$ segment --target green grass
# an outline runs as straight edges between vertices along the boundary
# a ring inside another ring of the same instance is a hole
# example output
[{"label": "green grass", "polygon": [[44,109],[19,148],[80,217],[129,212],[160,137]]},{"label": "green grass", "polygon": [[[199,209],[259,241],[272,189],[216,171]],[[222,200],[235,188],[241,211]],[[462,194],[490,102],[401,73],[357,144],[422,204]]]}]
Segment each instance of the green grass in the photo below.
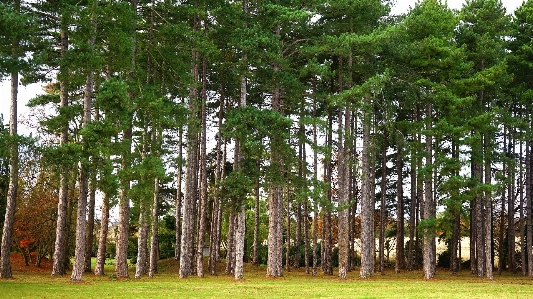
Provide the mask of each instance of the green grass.
[{"label": "green grass", "polygon": [[[13,280],[0,280],[0,298],[229,298],[233,299],[244,298],[466,298],[470,299],[477,298],[487,299],[492,298],[533,298],[533,281],[518,274],[514,275],[506,273],[501,276],[496,275],[494,282],[474,277],[467,271],[455,276],[441,269],[432,281],[424,281],[419,271],[396,274],[391,271],[384,275],[377,275],[369,279],[364,280],[357,278],[357,272],[349,273],[350,279],[342,281],[333,276],[324,276],[312,277],[299,270],[284,273],[284,277],[275,279],[265,278],[265,268],[247,265],[245,269],[245,281],[235,283],[229,275],[207,276],[203,278],[193,277],[178,279],[177,267],[173,259],[160,262],[160,273],[154,278],[116,280],[111,276],[96,277],[91,274],[85,274],[82,282],[74,283],[69,280],[70,276],[60,277],[52,277],[44,272],[15,271]],[[108,274],[112,274],[112,268],[108,267]],[[132,267],[130,275],[135,275]]]}]

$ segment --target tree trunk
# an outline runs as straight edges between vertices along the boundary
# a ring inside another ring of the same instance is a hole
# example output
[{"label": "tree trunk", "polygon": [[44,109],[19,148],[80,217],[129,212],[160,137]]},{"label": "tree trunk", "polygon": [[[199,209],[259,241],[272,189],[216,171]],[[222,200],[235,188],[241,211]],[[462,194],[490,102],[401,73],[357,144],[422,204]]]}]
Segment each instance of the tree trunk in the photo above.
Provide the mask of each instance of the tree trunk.
[{"label": "tree trunk", "polygon": [[338,201],[340,209],[338,213],[338,234],[339,262],[338,275],[340,279],[346,279],[350,264],[349,257],[349,245],[350,241],[349,237],[350,191],[350,158],[349,154],[350,150],[349,142],[351,119],[351,110],[348,106],[344,112],[344,120],[342,108],[339,113],[338,144],[339,149],[338,174]]},{"label": "tree trunk", "polygon": [[[433,155],[432,136],[426,134],[426,149],[427,153],[426,162],[426,167],[431,170],[430,174],[426,174],[425,179],[423,213],[424,220],[431,221],[436,218],[436,205],[433,199],[432,177],[433,169]],[[436,254],[435,233],[433,225],[423,230],[423,257],[424,279],[431,279],[434,277],[436,270]],[[426,130],[430,130],[432,126],[432,111],[431,104],[426,105]]]},{"label": "tree trunk", "polygon": [[[533,156],[531,146],[532,146],[531,141],[528,140],[526,144],[526,212],[526,222],[527,230],[526,234],[527,244],[527,260],[528,276],[533,279],[533,238],[532,207],[533,185],[533,169],[532,171],[533,163]],[[530,128],[533,129],[533,120]]]},{"label": "tree trunk", "polygon": [[[485,247],[484,245],[485,255],[485,265],[486,277],[492,281],[493,277],[492,250],[492,195],[490,189],[484,192],[484,206],[485,212],[484,227]],[[484,171],[484,181],[486,185],[491,185],[491,167],[492,163],[489,151],[490,143],[493,137],[486,133],[484,137],[485,164]],[[514,258],[514,229],[513,231],[513,260]],[[510,201],[514,199],[509,198]]]},{"label": "tree trunk", "polygon": [[[67,239],[67,217],[68,195],[68,167],[62,165],[59,176],[60,183],[57,220],[56,229],[56,236],[54,249],[52,275],[66,275],[66,264],[65,266]],[[69,106],[68,92],[67,87],[69,82],[65,82],[69,70],[65,64],[60,67],[60,74],[64,74],[65,79],[60,81],[60,108],[64,109]],[[69,45],[67,16],[62,15],[61,34],[61,57],[65,57]],[[66,122],[61,131],[60,142],[60,146],[66,146],[68,142],[68,125]]]},{"label": "tree trunk", "polygon": [[90,181],[90,187],[88,207],[87,227],[86,236],[86,247],[84,267],[84,272],[90,273],[92,271],[91,266],[91,261],[93,249],[94,234],[95,214],[96,187],[96,179],[93,175]]},{"label": "tree trunk", "polygon": [[[212,211],[212,216],[210,238],[209,270],[211,275],[217,275],[216,264],[218,261],[219,248],[221,231],[220,232],[221,214],[220,198],[216,193],[213,200]],[[224,79],[221,85],[219,110],[218,117],[218,123],[219,133],[218,131],[216,150],[217,148],[215,179],[215,185],[218,185],[222,178],[224,167],[223,156],[226,154],[220,149],[225,148],[225,141],[222,136],[222,129],[225,101],[225,83]],[[224,148],[222,145],[224,142]]]},{"label": "tree trunk", "polygon": [[183,155],[183,130],[181,127],[179,130],[178,153],[178,157],[177,176],[176,180],[177,185],[176,189],[175,216],[175,225],[176,229],[175,232],[176,244],[175,242],[174,258],[176,261],[180,261],[181,240],[182,226],[182,202],[183,198],[182,193],[183,169],[183,161],[182,163]]},{"label": "tree trunk", "polygon": [[397,231],[396,236],[396,259],[395,272],[399,274],[402,269],[405,269],[405,265],[404,224],[404,213],[403,190],[403,156],[402,151],[403,141],[399,141],[397,146],[398,150],[396,158],[397,180],[396,184],[397,194],[397,204],[396,208],[397,216],[397,220],[396,227]]},{"label": "tree trunk", "polygon": [[101,208],[102,212],[101,225],[99,237],[98,250],[96,263],[95,268],[95,275],[105,275],[104,271],[104,267],[106,258],[106,250],[108,230],[109,220],[109,200],[106,194],[104,194],[102,200],[102,206]]},{"label": "tree trunk", "polygon": [[148,214],[147,216],[148,211],[145,203],[141,199],[139,220],[138,242],[136,267],[135,278],[139,278],[143,276],[143,275],[147,273],[147,250],[148,228]]},{"label": "tree trunk", "polygon": [[[515,245],[516,241],[515,240],[516,236],[515,231],[515,213],[514,184],[515,178],[514,163],[510,160],[507,169],[507,177],[509,181],[507,185],[508,197],[507,195],[508,201],[507,200],[508,205],[507,209],[508,213],[508,224],[507,228],[508,234],[508,265],[510,273],[517,273],[516,265],[515,252],[516,250]],[[513,138],[511,130],[509,128],[509,136],[508,140],[509,144],[508,149],[508,157],[510,158],[514,157],[514,150]],[[486,199],[487,208],[491,208],[489,206],[491,199],[492,198],[488,197]],[[488,222],[491,222],[491,218],[487,218]],[[491,215],[487,211],[487,216]],[[488,223],[485,225],[490,226],[490,223]],[[490,177],[490,171],[489,173],[489,179]]]},{"label": "tree trunk", "polygon": [[[255,187],[255,196],[254,219],[254,226],[253,249],[253,253],[252,264],[257,265],[259,264],[259,257],[258,253],[259,241],[259,237],[260,215],[260,178],[258,175]],[[257,167],[257,172],[260,173],[261,164],[261,160],[257,159],[256,163]]]},{"label": "tree trunk", "polygon": [[[5,215],[2,234],[2,241],[0,249],[0,278],[12,278],[12,273],[11,269],[10,256],[12,241],[12,234],[14,223],[14,219],[16,208],[16,201],[18,190],[18,179],[19,159],[18,142],[11,141],[9,152],[10,152],[10,166],[8,190]],[[11,87],[10,130],[9,135],[14,138],[17,134],[17,113],[18,91],[19,77],[18,72],[13,72],[11,75]],[[16,1],[14,7],[16,11],[20,11],[20,1]],[[13,53],[16,54],[17,45],[13,45]]]},{"label": "tree trunk", "polygon": [[[313,197],[313,234],[312,247],[313,245],[312,254],[313,259],[312,264],[312,275],[317,277],[318,257],[318,219],[319,215],[318,206],[318,199]],[[317,151],[315,148],[313,151],[313,175],[314,183],[318,182],[318,158]],[[318,145],[318,138],[317,125],[313,122],[313,145]],[[316,101],[314,98],[313,103],[313,117],[316,118]],[[313,79],[313,93],[317,92],[316,91],[316,83]]]},{"label": "tree trunk", "polygon": [[[373,178],[371,165],[372,143],[370,134],[372,122],[371,120],[370,111],[366,111],[365,110],[363,118],[363,141],[362,164],[362,169],[361,206],[361,244],[362,248],[361,253],[361,259],[360,278],[367,278],[374,275],[374,250],[375,246],[374,231],[374,197],[372,193]],[[364,101],[366,106],[365,109],[370,110],[371,102],[369,98],[365,98]]]},{"label": "tree trunk", "polygon": [[[197,198],[198,174],[198,133],[201,129],[197,119],[198,115],[198,102],[197,89],[193,83],[189,91],[188,107],[189,111],[187,146],[186,190],[183,205],[183,219],[181,241],[180,264],[179,275],[181,279],[193,274],[194,245],[195,229],[195,209]],[[192,55],[191,76],[196,83],[198,80],[198,51],[193,48]],[[198,17],[194,17],[194,30],[199,30],[200,26],[200,21]]]},{"label": "tree trunk", "polygon": [[[87,151],[87,144],[82,144],[82,157],[80,162],[79,191],[76,230],[76,244],[73,270],[71,276],[71,280],[76,281],[81,281],[83,273],[85,269],[86,239],[86,229],[87,203],[88,195],[89,161],[90,157],[86,156],[85,151]],[[93,71],[89,68],[86,78],[83,107],[83,122],[82,127],[86,128],[91,121],[92,99],[94,84]],[[92,16],[93,35],[88,42],[90,48],[94,47],[96,36],[96,20],[95,16]],[[94,216],[93,214],[92,224],[94,227]],[[95,2],[91,3],[91,5],[94,9]],[[90,260],[89,262],[89,273],[90,271]]]},{"label": "tree trunk", "polygon": [[385,236],[386,214],[386,185],[387,175],[386,171],[387,155],[387,134],[385,131],[383,138],[382,156],[381,167],[381,175],[380,194],[381,192],[380,201],[380,221],[379,225],[380,229],[379,234],[379,255],[380,271],[381,275],[385,275]]},{"label": "tree trunk", "polygon": [[236,226],[235,233],[235,255],[234,280],[244,280],[244,253],[245,231],[245,223],[246,225],[245,216],[245,207],[246,206],[242,205],[238,208],[241,209],[236,213],[235,226]]},{"label": "tree trunk", "polygon": [[[322,228],[324,236],[322,242],[322,255],[323,257],[321,261],[322,269],[325,275],[333,275],[332,254],[332,220],[331,213],[332,191],[332,172],[333,166],[330,158],[325,159],[324,178],[327,190],[326,189],[327,202],[324,209],[322,224]],[[328,126],[326,143],[328,148],[333,148],[333,138],[332,134],[333,122],[333,112],[330,110],[328,114]]]},{"label": "tree trunk", "polygon": [[410,183],[411,190],[410,194],[411,198],[410,204],[409,217],[409,232],[408,261],[407,270],[412,272],[415,268],[415,242],[416,224],[416,220],[417,216],[416,214],[417,192],[417,171],[416,173],[417,160],[414,156],[414,148],[411,153],[411,160]]},{"label": "tree trunk", "polygon": [[520,141],[519,168],[519,182],[520,214],[519,226],[520,232],[520,241],[521,263],[522,275],[526,277],[528,270],[526,265],[527,261],[526,255],[527,249],[526,245],[525,226],[525,220],[524,209],[525,211],[524,203],[525,205],[524,198],[524,169],[523,165],[524,161],[523,150],[523,143],[524,142]]},{"label": "tree trunk", "polygon": [[[453,274],[458,274],[461,261],[458,256],[458,252],[460,249],[461,243],[460,228],[461,200],[457,197],[459,197],[459,188],[454,187],[452,195],[453,201],[450,208],[451,208],[453,217],[452,230],[452,234],[450,250],[450,268]],[[452,143],[452,158],[457,161],[459,161],[459,146],[456,138],[453,138]],[[459,176],[459,171],[458,169],[453,172],[453,176]]]},{"label": "tree trunk", "polygon": [[236,216],[235,212],[231,212],[229,216],[227,244],[226,253],[226,265],[225,274],[234,274],[235,256],[235,236]]},{"label": "tree trunk", "polygon": [[157,273],[158,248],[159,244],[158,243],[158,220],[159,198],[159,179],[156,177],[154,180],[154,192],[152,210],[152,216],[151,231],[150,244],[149,265],[149,269],[148,273],[150,278],[154,277],[155,273]]},{"label": "tree trunk", "polygon": [[[282,276],[282,252],[283,232],[282,228],[283,204],[283,192],[282,188],[278,182],[271,182],[269,190],[269,203],[268,201],[269,213],[268,246],[268,256],[266,277],[278,277]],[[271,149],[270,162],[273,169],[280,173],[282,168],[283,161],[279,152],[279,147],[285,141],[276,135],[271,138]],[[282,113],[283,102],[280,89],[276,87],[273,91],[272,96],[272,110],[277,112]],[[274,74],[280,72],[280,68],[278,64],[274,62],[273,67]],[[281,32],[281,25],[278,25],[275,32],[276,36],[280,36]]]},{"label": "tree trunk", "polygon": [[197,277],[204,277],[203,256],[203,251],[206,228],[207,214],[207,157],[206,147],[207,139],[206,135],[207,131],[206,121],[207,115],[206,105],[207,97],[207,58],[203,56],[202,67],[202,80],[201,103],[201,129],[200,152],[200,200],[199,213],[198,236],[196,252]]}]

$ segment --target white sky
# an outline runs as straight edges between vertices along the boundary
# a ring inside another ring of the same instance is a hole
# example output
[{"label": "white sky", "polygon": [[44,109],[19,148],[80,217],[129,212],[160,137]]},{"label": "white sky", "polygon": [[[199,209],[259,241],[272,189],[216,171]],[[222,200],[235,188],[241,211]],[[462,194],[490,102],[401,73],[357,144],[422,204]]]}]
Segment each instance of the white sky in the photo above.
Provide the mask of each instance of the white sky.
[{"label": "white sky", "polygon": [[[21,86],[19,88],[19,99],[18,110],[19,120],[30,112],[26,104],[29,100],[37,94],[42,92],[41,84],[33,84],[27,87]],[[0,82],[0,114],[3,114],[5,123],[9,122],[10,94],[10,83],[9,78]],[[396,0],[396,3],[392,10],[391,14],[400,14],[408,11],[409,7],[413,7],[418,0]],[[522,4],[523,0],[502,0],[502,1],[507,9],[508,13],[513,12],[516,8]],[[448,0],[448,5],[454,9],[460,9],[465,1],[463,0]],[[26,128],[19,124],[19,133],[25,134]]]}]

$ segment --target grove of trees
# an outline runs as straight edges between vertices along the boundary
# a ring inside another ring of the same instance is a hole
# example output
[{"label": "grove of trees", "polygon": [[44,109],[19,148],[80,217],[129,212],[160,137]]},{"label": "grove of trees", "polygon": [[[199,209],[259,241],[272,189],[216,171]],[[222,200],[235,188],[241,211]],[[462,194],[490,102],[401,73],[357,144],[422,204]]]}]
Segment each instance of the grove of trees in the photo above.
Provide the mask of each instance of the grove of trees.
[{"label": "grove of trees", "polygon": [[[244,280],[243,262],[265,265],[267,277],[278,277],[295,268],[305,268],[305,273],[367,278],[393,267],[398,272],[422,269],[426,280],[433,278],[438,267],[493,279],[493,271],[507,271],[533,277],[533,174],[533,1],[527,0],[510,15],[500,0],[467,0],[460,10],[451,10],[443,0],[421,0],[404,15],[391,15],[389,0],[129,0],[61,0],[39,1],[10,0],[0,3],[0,75],[11,82],[9,126],[0,126],[0,211],[3,229],[0,257],[0,278],[11,278],[10,253],[20,251],[28,262],[52,258],[52,275],[68,275],[76,282],[89,272],[104,276],[104,264],[113,259],[116,278],[156,276],[158,258],[174,258],[179,265],[179,277],[217,275],[217,264],[225,262],[225,273]],[[17,130],[17,86],[41,81],[44,92],[31,100],[33,130],[31,136],[21,136]],[[128,264],[136,264],[135,274],[128,272]],[[437,241],[447,246],[437,254]],[[461,241],[468,244],[469,252],[462,251]],[[93,270],[90,257],[97,257]]]}]

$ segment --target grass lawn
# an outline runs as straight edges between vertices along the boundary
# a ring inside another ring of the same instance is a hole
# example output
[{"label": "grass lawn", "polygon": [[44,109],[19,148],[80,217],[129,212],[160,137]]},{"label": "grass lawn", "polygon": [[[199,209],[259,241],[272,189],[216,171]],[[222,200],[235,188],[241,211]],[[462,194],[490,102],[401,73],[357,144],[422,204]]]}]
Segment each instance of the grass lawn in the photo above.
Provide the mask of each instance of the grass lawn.
[{"label": "grass lawn", "polygon": [[[152,278],[117,280],[110,276],[95,277],[91,274],[85,274],[82,282],[76,283],[69,281],[70,275],[63,277],[51,277],[47,263],[40,270],[32,266],[28,267],[14,263],[13,268],[14,280],[0,280],[0,298],[229,298],[233,299],[242,298],[469,298],[533,298],[533,280],[521,276],[507,273],[501,276],[496,275],[494,281],[475,278],[466,270],[456,277],[445,270],[439,270],[435,279],[428,281],[422,280],[422,272],[418,271],[395,274],[392,270],[383,275],[377,275],[369,279],[364,280],[357,278],[357,272],[349,273],[350,279],[342,281],[333,276],[320,276],[315,277],[305,274],[303,270],[294,270],[284,273],[284,277],[275,279],[265,278],[265,267],[245,266],[245,280],[241,282],[234,282],[231,276],[221,275],[201,278],[193,277],[178,279],[178,268],[174,260],[164,260],[159,263],[159,274]],[[109,265],[108,274],[113,274],[113,268]],[[131,268],[130,276],[134,276],[134,269]],[[223,265],[219,265],[222,274]]]}]

